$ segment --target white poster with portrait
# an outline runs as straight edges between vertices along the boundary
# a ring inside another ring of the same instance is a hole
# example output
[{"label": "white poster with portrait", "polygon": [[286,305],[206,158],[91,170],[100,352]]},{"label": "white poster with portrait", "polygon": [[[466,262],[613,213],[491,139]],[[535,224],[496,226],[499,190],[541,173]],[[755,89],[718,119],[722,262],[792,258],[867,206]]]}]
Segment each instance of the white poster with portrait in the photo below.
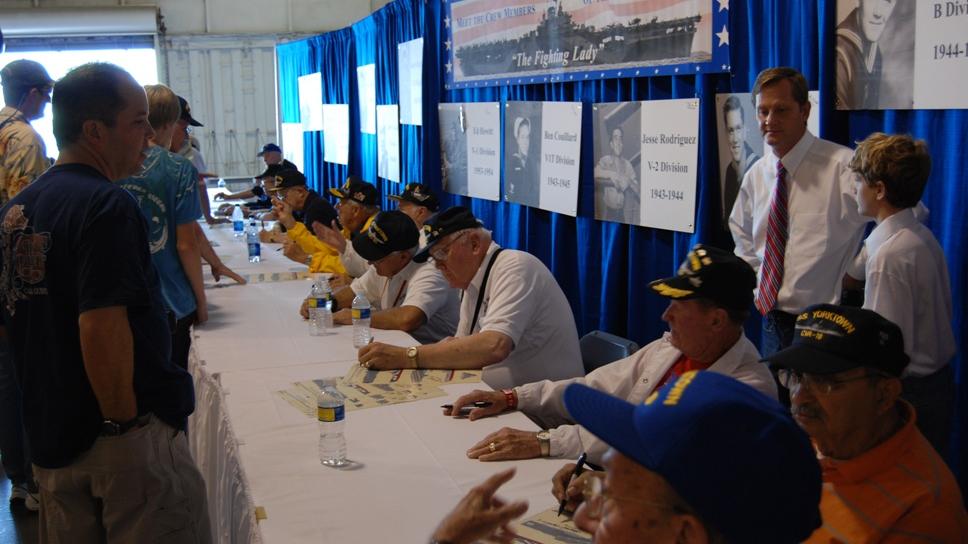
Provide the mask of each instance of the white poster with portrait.
[{"label": "white poster with portrait", "polygon": [[577,198],[581,133],[581,103],[571,102],[506,102],[505,107],[504,200],[573,216],[577,215]]},{"label": "white poster with portrait", "polygon": [[300,172],[304,172],[304,147],[302,122],[297,123],[282,123],[281,127],[283,158],[295,164],[297,168]]},{"label": "white poster with portrait", "polygon": [[968,3],[963,0],[935,1],[837,0],[835,57],[836,63],[836,107],[843,110],[898,109],[945,109],[968,108],[968,95],[963,91],[968,85]]},{"label": "white poster with portrait", "polygon": [[360,129],[362,133],[376,135],[376,99],[375,76],[375,63],[357,67],[357,77],[360,118]]},{"label": "white poster with portrait", "polygon": [[[769,151],[766,147],[760,129],[751,93],[721,93],[716,95],[717,133],[720,174],[721,215],[724,226],[728,224],[728,219],[746,171],[762,156]],[[810,91],[808,95],[811,109],[808,119],[808,130],[815,135],[819,135],[819,91]]]},{"label": "white poster with portrait", "polygon": [[644,226],[689,233],[695,231],[695,208],[698,156],[699,99],[668,100],[645,101],[641,103],[641,144],[642,170],[640,224]]},{"label": "white poster with portrait", "polygon": [[581,126],[582,106],[581,102],[543,102],[542,107],[541,158],[539,200],[539,208],[575,217],[577,213],[577,208],[579,177],[579,161],[581,145]]},{"label": "white poster with portrait", "polygon": [[418,38],[410,41],[398,44],[398,71],[399,89],[400,123],[410,125],[422,126],[423,50],[423,38]]},{"label": "white poster with portrait", "polygon": [[495,103],[438,104],[438,115],[440,131],[442,179],[444,190],[450,193],[496,201],[500,200],[500,103]]},{"label": "white poster with portrait", "polygon": [[323,136],[324,156],[324,161],[344,165],[348,165],[349,139],[349,106],[345,104],[324,104],[324,132]]},{"label": "white poster with portrait", "polygon": [[297,81],[301,125],[303,131],[318,131],[323,130],[322,89],[321,73],[317,72],[299,77]]},{"label": "white poster with portrait", "polygon": [[378,131],[378,176],[391,181],[400,182],[400,158],[398,112],[398,105],[380,105],[376,107]]}]

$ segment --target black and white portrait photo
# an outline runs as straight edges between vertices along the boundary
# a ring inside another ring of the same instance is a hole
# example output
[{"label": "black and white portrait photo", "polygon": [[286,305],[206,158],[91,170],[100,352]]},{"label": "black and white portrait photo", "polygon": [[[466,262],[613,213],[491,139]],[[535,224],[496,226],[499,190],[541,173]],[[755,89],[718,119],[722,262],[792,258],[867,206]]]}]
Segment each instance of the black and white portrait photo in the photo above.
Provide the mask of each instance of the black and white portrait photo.
[{"label": "black and white portrait photo", "polygon": [[641,135],[641,105],[637,102],[610,104],[596,104],[594,111],[594,122],[595,153],[594,157],[595,219],[641,225],[641,146],[639,142]]},{"label": "black and white portrait photo", "polygon": [[763,141],[749,93],[741,94],[717,94],[717,126],[721,181],[721,206],[723,225],[726,224],[746,172],[760,157],[763,149]]},{"label": "black and white portrait photo", "polygon": [[540,201],[540,189],[539,178],[541,163],[541,124],[542,104],[538,102],[507,102],[505,114],[504,183],[506,200],[538,208]]},{"label": "black and white portrait photo", "polygon": [[445,191],[455,194],[464,195],[468,194],[467,136],[461,122],[461,113],[459,104],[441,104],[439,110],[439,120],[440,138],[442,185]]},{"label": "black and white portrait photo", "polygon": [[913,93],[916,20],[916,3],[894,0],[837,0],[836,56],[836,108],[844,110],[882,109],[908,109],[913,107]]}]

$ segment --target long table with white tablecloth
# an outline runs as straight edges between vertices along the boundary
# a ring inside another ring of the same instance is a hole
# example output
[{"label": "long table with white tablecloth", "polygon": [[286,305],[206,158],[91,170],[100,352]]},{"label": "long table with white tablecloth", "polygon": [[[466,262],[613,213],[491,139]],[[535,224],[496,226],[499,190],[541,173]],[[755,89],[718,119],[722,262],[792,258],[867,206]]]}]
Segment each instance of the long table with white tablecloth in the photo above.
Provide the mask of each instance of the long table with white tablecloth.
[{"label": "long table with white tablecloth", "polygon": [[[218,543],[374,542],[426,542],[436,524],[472,486],[510,463],[483,463],[466,458],[465,450],[489,432],[508,426],[533,430],[534,424],[518,412],[473,422],[442,417],[439,405],[483,384],[443,385],[448,396],[348,412],[346,419],[347,456],[356,464],[353,470],[339,470],[321,466],[317,453],[318,424],[274,393],[301,381],[344,375],[356,359],[349,327],[338,327],[333,335],[312,337],[296,309],[311,287],[303,267],[286,259],[275,245],[262,245],[263,262],[248,263],[244,241],[234,238],[230,224],[204,228],[217,253],[228,266],[254,280],[242,286],[223,278],[219,285],[207,279],[210,321],[196,328],[190,364],[196,387],[197,407],[190,421],[190,445],[208,486],[210,514]],[[537,459],[512,463],[519,468],[516,477],[502,488],[502,497],[530,500],[529,516],[553,506],[549,480],[562,461]],[[373,330],[376,340],[407,346],[414,341],[404,332]]]}]

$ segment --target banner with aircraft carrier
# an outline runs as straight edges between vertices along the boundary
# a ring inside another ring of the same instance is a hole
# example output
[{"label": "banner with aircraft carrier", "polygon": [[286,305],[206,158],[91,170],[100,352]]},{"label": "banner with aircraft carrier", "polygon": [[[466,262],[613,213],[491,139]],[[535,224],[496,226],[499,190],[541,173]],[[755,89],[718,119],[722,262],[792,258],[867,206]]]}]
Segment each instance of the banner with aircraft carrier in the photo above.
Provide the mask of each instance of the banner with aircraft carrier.
[{"label": "banner with aircraft carrier", "polygon": [[448,89],[502,85],[590,80],[594,79],[721,72],[729,71],[728,0],[449,0],[444,19],[444,47],[448,57],[445,67],[445,84]]}]

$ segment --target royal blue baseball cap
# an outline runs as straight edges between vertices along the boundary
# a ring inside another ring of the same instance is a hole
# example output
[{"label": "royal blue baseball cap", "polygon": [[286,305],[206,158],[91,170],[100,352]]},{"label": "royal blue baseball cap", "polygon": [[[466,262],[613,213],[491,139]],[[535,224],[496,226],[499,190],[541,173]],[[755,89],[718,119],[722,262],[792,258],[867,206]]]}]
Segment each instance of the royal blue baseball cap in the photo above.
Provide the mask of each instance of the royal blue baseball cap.
[{"label": "royal blue baseball cap", "polygon": [[820,524],[821,471],[809,438],[777,401],[730,377],[707,371],[690,371],[649,396],[643,404],[635,405],[580,384],[571,384],[564,392],[564,403],[573,419],[622,454],[665,479],[708,525],[723,535],[728,542],[795,543],[807,539]]}]

